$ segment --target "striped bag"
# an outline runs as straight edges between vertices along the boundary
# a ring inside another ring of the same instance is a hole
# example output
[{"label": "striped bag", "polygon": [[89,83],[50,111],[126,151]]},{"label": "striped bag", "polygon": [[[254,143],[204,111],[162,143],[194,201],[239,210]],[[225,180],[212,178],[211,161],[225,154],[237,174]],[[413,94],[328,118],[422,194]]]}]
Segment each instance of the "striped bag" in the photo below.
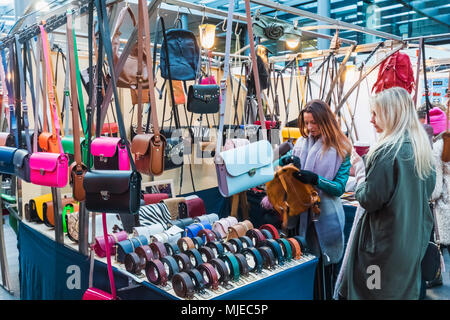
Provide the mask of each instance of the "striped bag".
[{"label": "striped bag", "polygon": [[141,226],[148,226],[156,224],[160,224],[163,225],[165,230],[169,229],[167,225],[171,218],[171,215],[166,204],[164,203],[157,203],[155,204],[146,205],[140,207],[139,212],[139,221]]}]

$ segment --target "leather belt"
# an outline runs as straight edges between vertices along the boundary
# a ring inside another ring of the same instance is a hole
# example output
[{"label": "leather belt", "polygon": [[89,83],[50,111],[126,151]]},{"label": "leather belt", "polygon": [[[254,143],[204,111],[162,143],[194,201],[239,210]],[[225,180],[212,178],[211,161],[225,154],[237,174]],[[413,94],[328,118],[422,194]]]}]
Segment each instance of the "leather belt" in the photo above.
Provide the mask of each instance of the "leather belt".
[{"label": "leather belt", "polygon": [[203,263],[205,261],[203,261],[201,253],[197,249],[193,248],[195,249],[190,249],[184,252],[186,254],[187,254],[193,267],[197,267]]},{"label": "leather belt", "polygon": [[262,246],[258,248],[258,249],[263,259],[263,266],[268,269],[274,269],[275,267],[276,259],[273,253],[272,249],[266,246]]},{"label": "leather belt", "polygon": [[194,219],[192,218],[185,218],[183,219],[171,220],[168,222],[168,226],[177,226],[182,229],[184,230],[187,227],[193,223],[194,223]]},{"label": "leather belt", "polygon": [[234,239],[230,239],[229,242],[230,243],[235,247],[235,253],[237,253],[241,252],[243,248],[243,244],[241,240],[238,238],[232,238]]},{"label": "leather belt", "polygon": [[151,261],[154,257],[153,252],[149,246],[148,245],[145,245],[138,247],[135,249],[135,253],[140,257],[145,259],[146,262]]},{"label": "leather belt", "polygon": [[290,244],[287,239],[282,238],[280,238],[276,240],[280,245],[282,249],[284,258],[287,261],[291,261],[292,259],[292,248]]},{"label": "leather belt", "polygon": [[234,256],[238,262],[240,275],[247,276],[248,276],[249,272],[249,266],[246,259],[244,255],[240,253],[236,253]]},{"label": "leather belt", "polygon": [[231,277],[233,281],[239,281],[240,274],[239,269],[239,263],[235,256],[231,253],[227,252],[219,258],[226,262],[229,271],[230,277]]},{"label": "leather belt", "polygon": [[202,246],[199,250],[199,251],[202,256],[203,261],[209,262],[212,259],[216,258],[216,256],[214,252],[210,247],[206,246]]},{"label": "leather belt", "polygon": [[264,235],[265,239],[273,239],[273,237],[271,233],[267,230],[266,229],[262,229],[260,230],[263,235]]},{"label": "leather belt", "polygon": [[152,243],[153,242],[167,243],[169,239],[169,237],[166,233],[162,232],[151,236]]},{"label": "leather belt", "polygon": [[224,218],[228,223],[229,226],[232,226],[238,223],[238,221],[236,217],[230,216],[226,218]]},{"label": "leather belt", "polygon": [[204,242],[202,237],[198,236],[191,239],[193,240],[196,250],[197,249],[198,249],[202,246],[203,246],[205,242]]},{"label": "leather belt", "polygon": [[218,258],[215,258],[210,261],[210,262],[214,267],[218,273],[219,275],[219,283],[225,284],[228,283],[229,279],[229,272],[227,267],[225,263],[222,259]]},{"label": "leather belt", "polygon": [[211,230],[207,229],[203,229],[198,232],[197,236],[202,238],[204,241],[204,243],[218,240],[221,238],[218,239],[216,238],[216,234]]},{"label": "leather belt", "polygon": [[242,224],[235,224],[235,225],[228,228],[228,230],[227,239],[238,238],[245,235],[248,230],[246,225]]},{"label": "leather belt", "polygon": [[247,231],[254,228],[254,227],[251,221],[249,220],[245,220],[239,223],[240,224],[241,224],[245,226],[247,230],[245,231]]},{"label": "leather belt", "polygon": [[288,242],[291,244],[292,252],[293,259],[297,260],[300,259],[300,258],[302,254],[301,248],[297,240],[293,238],[287,238]]},{"label": "leather belt", "polygon": [[213,223],[219,220],[219,218],[217,214],[213,213],[214,214],[210,214],[199,216],[198,216],[194,218],[195,222],[207,222],[212,225],[213,225]]},{"label": "leather belt", "polygon": [[214,230],[219,233],[221,238],[226,238],[228,230],[229,226],[230,228],[228,221],[227,221],[224,219],[220,219],[214,223],[213,230]]},{"label": "leather belt", "polygon": [[266,239],[265,237],[259,229],[252,229],[248,231],[247,230],[246,236],[247,236],[251,239],[254,246],[256,247]]},{"label": "leather belt", "polygon": [[196,269],[192,269],[188,271],[188,273],[192,280],[194,284],[194,289],[198,292],[203,292],[206,284],[204,279],[202,275],[199,270]]},{"label": "leather belt", "polygon": [[223,243],[219,242],[220,241],[217,241],[213,242],[208,242],[206,245],[206,246],[211,248],[214,252],[216,257],[217,257],[223,254],[224,252],[224,250]]},{"label": "leather belt", "polygon": [[165,286],[167,285],[168,277],[166,270],[163,263],[158,259],[155,259],[147,263],[145,270],[147,278],[151,283],[158,285]]},{"label": "leather belt", "polygon": [[210,224],[208,223],[193,223],[185,228],[185,236],[192,237],[190,238],[196,237],[199,231],[203,229],[210,229],[212,228]]},{"label": "leather belt", "polygon": [[241,242],[243,246],[243,248],[255,247],[254,246],[254,245],[251,239],[247,236],[244,236],[239,238],[239,240],[241,240]]},{"label": "leather belt", "polygon": [[177,244],[181,251],[183,252],[189,249],[195,248],[195,245],[191,238],[187,237],[183,237],[178,240]]},{"label": "leather belt", "polygon": [[179,272],[173,276],[172,283],[173,288],[177,296],[184,298],[192,298],[194,294],[194,284],[191,278],[188,273],[184,272]]},{"label": "leather belt", "polygon": [[246,259],[249,267],[249,271],[254,272],[260,273],[262,269],[263,265],[263,259],[260,252],[254,247],[250,247],[243,250],[242,253]]},{"label": "leather belt", "polygon": [[180,270],[178,265],[174,257],[168,255],[161,259],[161,261],[164,265],[169,280],[171,280],[175,274],[179,273]]},{"label": "leather belt", "polygon": [[214,229],[210,230],[214,233],[216,241],[223,241],[223,239],[221,235],[217,230]]},{"label": "leather belt", "polygon": [[235,252],[235,247],[229,242],[224,242],[223,245],[224,249],[224,253],[228,253],[227,252],[231,253],[235,253],[236,251]]},{"label": "leather belt", "polygon": [[150,247],[153,253],[154,258],[156,259],[160,259],[166,256],[167,254],[164,244],[161,242],[160,242],[157,241],[150,244]]},{"label": "leather belt", "polygon": [[172,256],[180,252],[180,250],[177,244],[171,243],[165,243],[164,245],[166,249],[167,254]]},{"label": "leather belt", "polygon": [[201,264],[198,268],[198,269],[201,273],[204,279],[206,278],[208,280],[206,284],[206,287],[211,289],[213,290],[217,290],[218,288],[219,282],[218,280],[219,276],[216,270],[212,264],[206,262],[206,263]]},{"label": "leather belt", "polygon": [[280,238],[278,231],[273,225],[269,224],[264,224],[258,229],[263,230],[268,230],[271,234],[273,239],[275,239],[275,240]]},{"label": "leather belt", "polygon": [[133,274],[138,274],[144,269],[146,265],[146,261],[144,257],[142,257],[137,254],[133,252],[125,255],[125,267],[127,271]]},{"label": "leather belt", "polygon": [[305,238],[300,236],[294,236],[293,238],[297,241],[300,246],[302,254],[303,253],[308,253],[307,243]]},{"label": "leather belt", "polygon": [[283,265],[284,263],[284,258],[281,246],[276,240],[272,239],[266,239],[263,245],[266,246],[270,247],[273,252],[275,257],[278,262],[279,265]]},{"label": "leather belt", "polygon": [[187,272],[188,271],[192,268],[192,265],[190,259],[188,255],[184,253],[178,253],[173,256],[177,263],[181,271]]}]

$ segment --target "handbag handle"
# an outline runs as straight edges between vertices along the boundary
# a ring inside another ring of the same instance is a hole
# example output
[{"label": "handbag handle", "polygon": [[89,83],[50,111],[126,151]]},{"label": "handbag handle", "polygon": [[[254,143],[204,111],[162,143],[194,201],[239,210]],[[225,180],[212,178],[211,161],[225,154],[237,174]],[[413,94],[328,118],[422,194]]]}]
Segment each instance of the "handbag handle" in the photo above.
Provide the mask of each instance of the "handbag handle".
[{"label": "handbag handle", "polygon": [[[110,31],[107,19],[106,6],[103,2],[103,0],[95,0],[95,5],[97,9],[99,22],[98,26],[100,31],[101,36],[106,55],[109,63],[111,78],[110,84],[112,84],[114,93],[115,102],[117,118],[118,125],[122,144],[125,145],[129,156],[132,171],[136,171],[136,167],[133,159],[128,140],[127,142],[126,131],[124,125],[123,117],[120,108],[120,101],[116,86],[117,80],[116,75],[113,64],[113,59],[111,39]],[[99,45],[99,51],[101,48]],[[102,53],[100,56],[104,55]]]},{"label": "handbag handle", "polygon": [[[150,32],[148,11],[147,2],[146,0],[139,0],[138,3],[139,11],[138,38],[138,116],[138,134],[142,133],[142,77],[141,79],[142,71],[143,48],[142,43],[143,41],[147,53],[146,56],[147,71],[148,71],[149,88],[148,92],[150,100],[150,108],[149,112],[153,127],[153,136],[157,145],[161,142],[161,140],[158,122],[157,113],[154,83],[154,74],[153,67],[154,63],[152,59],[150,44]],[[142,40],[143,32],[145,36],[145,41]],[[146,133],[149,124],[147,121],[147,123]],[[172,90],[173,90],[171,82],[170,84]],[[156,52],[156,47],[153,51]],[[173,91],[172,96],[173,98]]]},{"label": "handbag handle", "polygon": [[71,100],[72,114],[73,137],[74,147],[74,156],[76,164],[78,169],[81,169],[82,164],[81,149],[80,138],[79,115],[79,102],[77,92],[76,70],[75,59],[74,54],[75,56],[73,28],[72,10],[67,10],[67,19],[66,28],[68,40],[68,57],[69,67],[65,73],[70,75]]},{"label": "handbag handle", "polygon": [[[19,74],[19,78],[18,80],[20,83],[21,101],[20,101],[22,108],[24,126],[26,143],[28,153],[31,153],[31,144],[29,132],[28,106],[26,99],[26,90],[24,77],[23,66],[21,55],[21,48],[18,35],[16,33],[15,37],[17,62]],[[25,56],[25,50],[24,53]],[[20,148],[20,146],[17,147]]]},{"label": "handbag handle", "polygon": [[54,125],[52,129],[56,134],[61,155],[65,155],[62,146],[60,135],[60,126],[58,114],[57,110],[57,106],[56,97],[54,93],[54,85],[52,79],[51,68],[51,64],[49,54],[49,45],[46,32],[44,27],[41,23],[38,28],[40,28],[43,45],[43,53],[44,55],[47,74],[48,88],[48,94],[51,110],[51,114]]}]

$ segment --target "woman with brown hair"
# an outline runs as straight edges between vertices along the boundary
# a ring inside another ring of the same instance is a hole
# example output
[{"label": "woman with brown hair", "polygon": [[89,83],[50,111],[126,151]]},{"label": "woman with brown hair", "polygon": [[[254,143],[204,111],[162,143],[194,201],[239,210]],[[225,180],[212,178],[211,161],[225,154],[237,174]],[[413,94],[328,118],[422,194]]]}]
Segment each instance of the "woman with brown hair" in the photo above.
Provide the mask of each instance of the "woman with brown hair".
[{"label": "woman with brown hair", "polygon": [[325,294],[324,298],[330,299],[338,269],[337,265],[341,260],[344,250],[344,232],[345,216],[340,197],[345,191],[351,165],[350,158],[352,147],[351,143],[341,130],[333,112],[327,104],[320,100],[310,100],[300,114],[298,120],[298,125],[302,136],[296,142],[291,154],[280,159],[280,164],[285,165],[293,162],[300,170],[295,177],[304,183],[308,183],[317,188],[320,198],[320,215],[315,217],[311,210],[289,218],[287,226],[289,235],[297,234],[305,238],[309,248],[320,260],[319,265],[324,266],[323,275]]}]

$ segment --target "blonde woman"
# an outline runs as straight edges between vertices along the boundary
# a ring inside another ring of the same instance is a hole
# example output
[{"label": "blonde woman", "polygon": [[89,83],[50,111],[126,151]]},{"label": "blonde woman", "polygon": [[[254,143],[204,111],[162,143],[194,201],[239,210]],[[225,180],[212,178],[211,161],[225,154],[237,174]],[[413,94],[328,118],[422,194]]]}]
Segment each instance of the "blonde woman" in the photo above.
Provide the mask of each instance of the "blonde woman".
[{"label": "blonde woman", "polygon": [[348,244],[348,261],[343,270],[343,280],[337,287],[340,298],[349,299],[419,299],[421,284],[421,263],[431,236],[433,219],[428,202],[435,186],[435,171],[432,158],[432,150],[426,133],[419,120],[411,98],[405,89],[396,87],[384,91],[372,98],[371,105],[372,117],[371,121],[379,135],[379,140],[369,151],[366,163],[366,178],[356,187],[356,198],[365,211],[355,226],[353,241]]}]

